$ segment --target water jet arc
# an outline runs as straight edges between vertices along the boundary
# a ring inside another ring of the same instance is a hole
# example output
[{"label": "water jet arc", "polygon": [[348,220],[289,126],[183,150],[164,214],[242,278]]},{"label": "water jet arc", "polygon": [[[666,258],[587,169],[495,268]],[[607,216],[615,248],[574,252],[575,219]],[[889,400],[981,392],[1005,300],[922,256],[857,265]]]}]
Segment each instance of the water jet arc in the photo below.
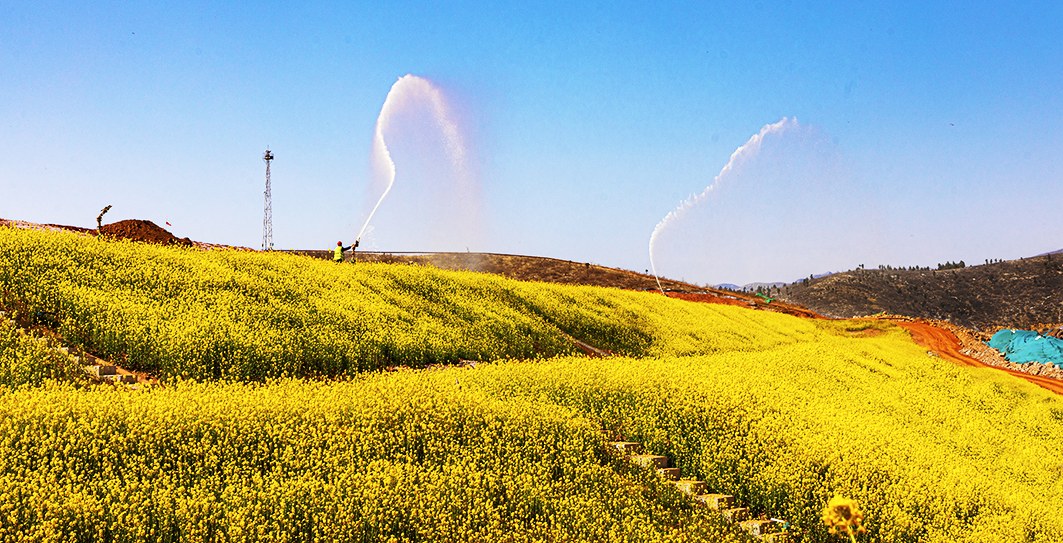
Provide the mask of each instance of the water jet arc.
[{"label": "water jet arc", "polygon": [[664,217],[656,226],[650,236],[648,249],[651,268],[660,291],[664,293],[655,265],[654,254],[655,245],[660,233],[673,222],[686,214],[689,210],[708,198],[710,194],[714,192],[739,163],[752,159],[757,155],[766,136],[778,133],[799,126],[796,118],[784,117],[777,122],[765,125],[732,153],[728,161],[707,187],[701,193],[690,196]]},{"label": "water jet arc", "polygon": [[380,110],[375,127],[371,155],[374,168],[386,177],[386,187],[367,217],[356,237],[356,241],[360,241],[377,211],[393,187],[397,170],[389,149],[385,133],[395,115],[414,104],[423,103],[429,106],[433,117],[441,131],[446,151],[455,169],[463,180],[466,176],[466,148],[460,132],[450,113],[447,101],[442,91],[428,79],[410,73],[399,78],[391,87]]}]

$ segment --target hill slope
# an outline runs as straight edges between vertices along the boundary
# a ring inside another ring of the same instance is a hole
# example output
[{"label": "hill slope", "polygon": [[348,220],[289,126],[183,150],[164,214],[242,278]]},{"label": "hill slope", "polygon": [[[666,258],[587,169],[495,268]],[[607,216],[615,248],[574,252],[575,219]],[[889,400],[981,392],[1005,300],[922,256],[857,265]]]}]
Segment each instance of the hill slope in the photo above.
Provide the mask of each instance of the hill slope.
[{"label": "hill slope", "polygon": [[786,286],[781,291],[781,298],[802,305],[828,316],[843,318],[884,312],[909,316],[943,320],[980,330],[1008,327],[1028,328],[1063,322],[1063,257],[1047,255],[1036,257],[942,271],[877,270],[854,270]]},{"label": "hill slope", "polygon": [[[450,252],[428,253],[398,253],[357,251],[358,263],[393,263],[427,265],[442,269],[458,271],[475,271],[495,274],[518,280],[548,282],[574,285],[607,286],[632,290],[658,290],[658,285],[653,276],[632,271],[586,263],[545,257],[491,253],[472,253]],[[701,287],[661,277],[661,287],[671,290],[700,290]],[[333,253],[329,251],[300,250],[290,252],[331,260]]]},{"label": "hill slope", "polygon": [[[906,333],[885,322],[810,320],[736,307],[689,303],[652,293],[522,282],[484,274],[389,264],[341,265],[288,255],[187,249],[0,228],[0,289],[15,321],[74,345],[100,349],[162,372],[165,386],[135,388],[58,384],[39,371],[12,389],[0,388],[0,510],[8,511],[0,539],[36,541],[107,540],[171,540],[740,541],[742,536],[649,469],[637,469],[605,453],[604,436],[638,440],[717,492],[734,495],[756,513],[790,520],[804,543],[831,541],[818,516],[826,500],[838,492],[864,503],[871,541],[1063,541],[1063,490],[1056,451],[1063,438],[1063,399],[994,370],[957,366],[915,345]],[[12,329],[9,322],[0,332],[0,367],[62,367],[55,345]],[[398,363],[413,365],[456,361],[468,355],[496,362],[427,371],[363,372]],[[629,355],[597,359],[577,356],[574,338]]]},{"label": "hill slope", "polygon": [[[662,288],[668,296],[696,301],[705,301],[807,317],[818,316],[805,308],[782,302],[770,303],[752,293],[694,285],[662,277],[658,279],[652,275],[587,263],[535,256],[488,253],[405,253],[358,252],[356,262],[391,263],[422,265],[448,270],[485,272],[523,281],[533,281],[572,285],[608,287],[644,291],[657,291]],[[332,253],[328,251],[303,251],[290,252],[331,261]]]},{"label": "hill slope", "polygon": [[[508,358],[536,358],[578,353],[586,347],[635,356],[684,354],[734,348],[751,350],[797,341],[815,327],[796,323],[787,334],[752,322],[748,312],[735,307],[685,303],[653,293],[516,281],[483,273],[445,271],[429,267],[380,264],[341,265],[292,255],[229,250],[203,250],[104,240],[70,233],[0,228],[0,305],[14,311],[23,324],[50,327],[72,347],[80,348],[126,367],[172,378],[260,380],[275,377],[337,376],[400,365],[419,367],[437,363]],[[782,319],[784,315],[771,315],[755,321]]]}]

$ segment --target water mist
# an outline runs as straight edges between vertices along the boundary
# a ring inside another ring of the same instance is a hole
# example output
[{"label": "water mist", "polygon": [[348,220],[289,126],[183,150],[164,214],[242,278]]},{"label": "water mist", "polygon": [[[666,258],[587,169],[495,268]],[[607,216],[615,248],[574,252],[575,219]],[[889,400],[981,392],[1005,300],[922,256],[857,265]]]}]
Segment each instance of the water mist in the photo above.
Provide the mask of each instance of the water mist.
[{"label": "water mist", "polygon": [[779,133],[798,126],[797,118],[789,118],[785,117],[775,123],[765,125],[745,143],[737,148],[731,155],[729,160],[706,188],[701,193],[693,195],[682,202],[656,225],[650,237],[648,249],[651,267],[659,288],[663,294],[663,289],[658,276],[654,259],[654,251],[656,242],[660,234],[671,224],[682,217],[692,208],[707,199],[740,163],[751,159],[757,155],[766,136]]},{"label": "water mist", "polygon": [[393,187],[396,176],[396,165],[391,155],[385,135],[393,119],[399,114],[415,105],[428,105],[442,135],[446,153],[461,182],[468,183],[469,177],[466,162],[466,148],[460,132],[450,113],[450,108],[443,92],[431,81],[415,75],[407,74],[396,81],[389,91],[377,119],[372,146],[372,160],[374,168],[386,181],[385,189],[367,217],[356,237],[358,241],[365,233],[374,215]]}]

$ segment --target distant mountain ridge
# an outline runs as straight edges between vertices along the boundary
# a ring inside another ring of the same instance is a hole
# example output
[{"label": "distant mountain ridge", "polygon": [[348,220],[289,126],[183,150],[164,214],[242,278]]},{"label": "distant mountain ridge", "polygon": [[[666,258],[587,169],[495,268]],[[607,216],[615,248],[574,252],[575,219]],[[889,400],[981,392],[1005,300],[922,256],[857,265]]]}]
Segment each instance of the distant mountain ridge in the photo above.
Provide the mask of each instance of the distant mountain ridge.
[{"label": "distant mountain ridge", "polygon": [[[759,289],[768,290],[781,288],[792,283],[780,282],[758,282],[748,283],[744,285],[738,285],[731,283],[726,283],[715,285],[715,288],[736,291],[755,291]],[[819,274],[814,274],[810,277],[816,279],[832,275],[836,272],[827,272]],[[801,281],[800,279],[794,282]]]},{"label": "distant mountain ridge", "polygon": [[865,269],[848,271],[785,286],[780,291],[780,298],[832,317],[847,318],[884,312],[903,315],[944,320],[979,330],[1007,327],[1032,328],[1063,323],[1063,257],[1057,252],[1039,256],[946,270]]}]

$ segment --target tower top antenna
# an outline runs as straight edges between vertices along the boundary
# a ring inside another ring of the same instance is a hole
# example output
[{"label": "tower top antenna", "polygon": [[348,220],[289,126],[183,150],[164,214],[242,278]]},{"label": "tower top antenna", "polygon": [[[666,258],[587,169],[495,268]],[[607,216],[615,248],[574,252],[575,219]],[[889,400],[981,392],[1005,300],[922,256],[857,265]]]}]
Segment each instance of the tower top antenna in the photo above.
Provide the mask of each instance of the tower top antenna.
[{"label": "tower top antenna", "polygon": [[263,233],[262,250],[269,251],[273,249],[272,218],[270,166],[274,157],[268,146],[263,155],[263,159],[266,163],[265,180],[264,203]]}]

